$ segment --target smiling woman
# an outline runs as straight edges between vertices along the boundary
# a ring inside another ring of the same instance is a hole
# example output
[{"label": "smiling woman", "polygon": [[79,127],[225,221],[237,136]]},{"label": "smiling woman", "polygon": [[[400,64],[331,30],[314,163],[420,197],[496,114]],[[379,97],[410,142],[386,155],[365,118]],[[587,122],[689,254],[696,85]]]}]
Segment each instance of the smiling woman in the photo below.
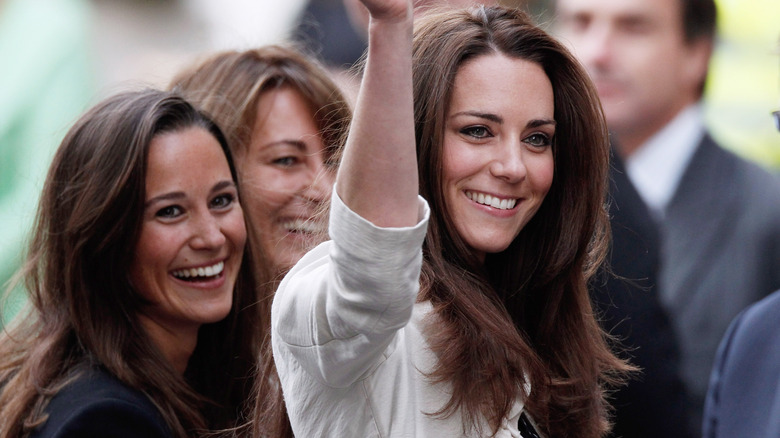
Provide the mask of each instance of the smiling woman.
[{"label": "smiling woman", "polygon": [[[456,76],[446,122],[443,145],[442,175],[445,200],[450,209],[455,229],[480,260],[484,261],[485,254],[503,251],[511,243],[540,207],[552,183],[554,170],[552,143],[555,131],[552,85],[541,66],[523,59],[514,59],[501,54],[493,54],[464,62]],[[529,104],[520,106],[515,103],[521,101]],[[480,93],[473,93],[475,89],[484,90]]]},{"label": "smiling woman", "polygon": [[431,11],[412,25],[412,0],[360,0],[370,13],[368,54],[355,112],[333,193],[329,228],[331,239],[306,254],[281,282],[272,305],[272,347],[292,428],[296,436],[602,437],[609,428],[604,391],[633,368],[613,355],[591,309],[587,282],[603,259],[609,235],[605,203],[608,164],[608,134],[594,86],[569,52],[516,8],[479,6],[461,10]]},{"label": "smiling woman", "polygon": [[257,350],[256,313],[249,304],[255,302],[254,280],[249,269],[242,269],[246,236],[234,170],[225,139],[215,124],[177,95],[152,89],[119,94],[103,101],[80,118],[64,138],[50,168],[41,199],[37,223],[23,272],[32,305],[29,318],[18,318],[0,339],[0,437],[32,436],[37,437],[100,436],[135,437],[191,437],[235,425],[248,399]]},{"label": "smiling woman", "polygon": [[147,166],[146,199],[140,234],[129,270],[130,281],[143,297],[151,303],[139,316],[140,322],[178,371],[183,372],[197,343],[197,334],[201,325],[222,320],[230,312],[235,281],[241,264],[246,234],[242,212],[238,202],[238,194],[224,153],[215,137],[204,128],[188,128],[181,131],[159,134],[151,140]]}]

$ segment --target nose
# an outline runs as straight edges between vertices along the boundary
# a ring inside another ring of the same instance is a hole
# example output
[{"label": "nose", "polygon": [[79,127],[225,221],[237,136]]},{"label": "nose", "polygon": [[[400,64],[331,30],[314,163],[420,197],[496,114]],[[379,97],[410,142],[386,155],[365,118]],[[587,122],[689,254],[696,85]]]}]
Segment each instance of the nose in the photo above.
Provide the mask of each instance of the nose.
[{"label": "nose", "polygon": [[193,249],[209,250],[222,248],[226,241],[226,237],[222,229],[218,218],[211,214],[205,214],[195,220],[194,234],[190,244]]},{"label": "nose", "polygon": [[609,25],[596,25],[594,24],[581,36],[579,41],[575,43],[577,55],[583,63],[590,69],[601,70],[608,66],[612,57],[612,51],[613,31]]},{"label": "nose", "polygon": [[509,183],[516,183],[521,181],[526,177],[527,171],[526,165],[524,159],[524,148],[518,139],[513,141],[508,141],[498,145],[495,156],[491,162],[489,169],[492,175]]}]

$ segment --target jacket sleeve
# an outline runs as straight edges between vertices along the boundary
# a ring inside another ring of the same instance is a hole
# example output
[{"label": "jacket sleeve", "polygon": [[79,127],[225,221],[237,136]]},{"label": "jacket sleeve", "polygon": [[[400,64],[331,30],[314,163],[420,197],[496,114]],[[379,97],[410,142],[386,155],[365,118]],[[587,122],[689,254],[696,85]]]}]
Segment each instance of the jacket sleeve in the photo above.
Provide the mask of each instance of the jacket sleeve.
[{"label": "jacket sleeve", "polygon": [[729,357],[730,347],[745,315],[745,311],[742,311],[734,320],[724,336],[718,349],[709,382],[708,390],[705,403],[703,419],[703,438],[713,438],[717,437],[718,421],[723,408],[721,400],[722,396],[721,391],[721,384],[725,366],[728,362]]},{"label": "jacket sleeve", "polygon": [[274,344],[287,349],[303,369],[325,385],[333,387],[346,387],[363,377],[391,351],[396,332],[408,323],[419,289],[419,279],[422,262],[422,245],[429,215],[427,203],[419,197],[419,222],[412,228],[378,228],[353,212],[339,199],[335,189],[331,208],[330,229],[331,241],[323,243],[303,257],[284,279],[276,293],[272,308],[272,335]]}]

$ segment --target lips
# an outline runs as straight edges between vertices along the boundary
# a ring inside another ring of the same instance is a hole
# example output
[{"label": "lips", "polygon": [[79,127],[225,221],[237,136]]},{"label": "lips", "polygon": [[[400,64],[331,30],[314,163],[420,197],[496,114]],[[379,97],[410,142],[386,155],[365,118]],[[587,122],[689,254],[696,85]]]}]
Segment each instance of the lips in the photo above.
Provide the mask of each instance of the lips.
[{"label": "lips", "polygon": [[188,268],[176,270],[172,272],[172,275],[178,279],[192,282],[209,280],[214,279],[220,276],[224,269],[224,261],[221,261],[213,265],[195,268]]},{"label": "lips", "polygon": [[501,210],[508,210],[514,208],[519,198],[503,198],[479,192],[469,191],[464,192],[468,198],[477,203]]}]

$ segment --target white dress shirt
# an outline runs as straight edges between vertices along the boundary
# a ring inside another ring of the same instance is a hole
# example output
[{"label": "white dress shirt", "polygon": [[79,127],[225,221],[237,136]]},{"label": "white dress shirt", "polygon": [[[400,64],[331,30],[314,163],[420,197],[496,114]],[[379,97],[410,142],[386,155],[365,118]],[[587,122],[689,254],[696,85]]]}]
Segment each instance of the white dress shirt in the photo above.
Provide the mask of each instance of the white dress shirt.
[{"label": "white dress shirt", "polygon": [[661,218],[665,209],[676,191],[678,184],[705,132],[703,113],[700,104],[689,105],[661,130],[654,135],[625,160],[627,174],[648,207]]}]

